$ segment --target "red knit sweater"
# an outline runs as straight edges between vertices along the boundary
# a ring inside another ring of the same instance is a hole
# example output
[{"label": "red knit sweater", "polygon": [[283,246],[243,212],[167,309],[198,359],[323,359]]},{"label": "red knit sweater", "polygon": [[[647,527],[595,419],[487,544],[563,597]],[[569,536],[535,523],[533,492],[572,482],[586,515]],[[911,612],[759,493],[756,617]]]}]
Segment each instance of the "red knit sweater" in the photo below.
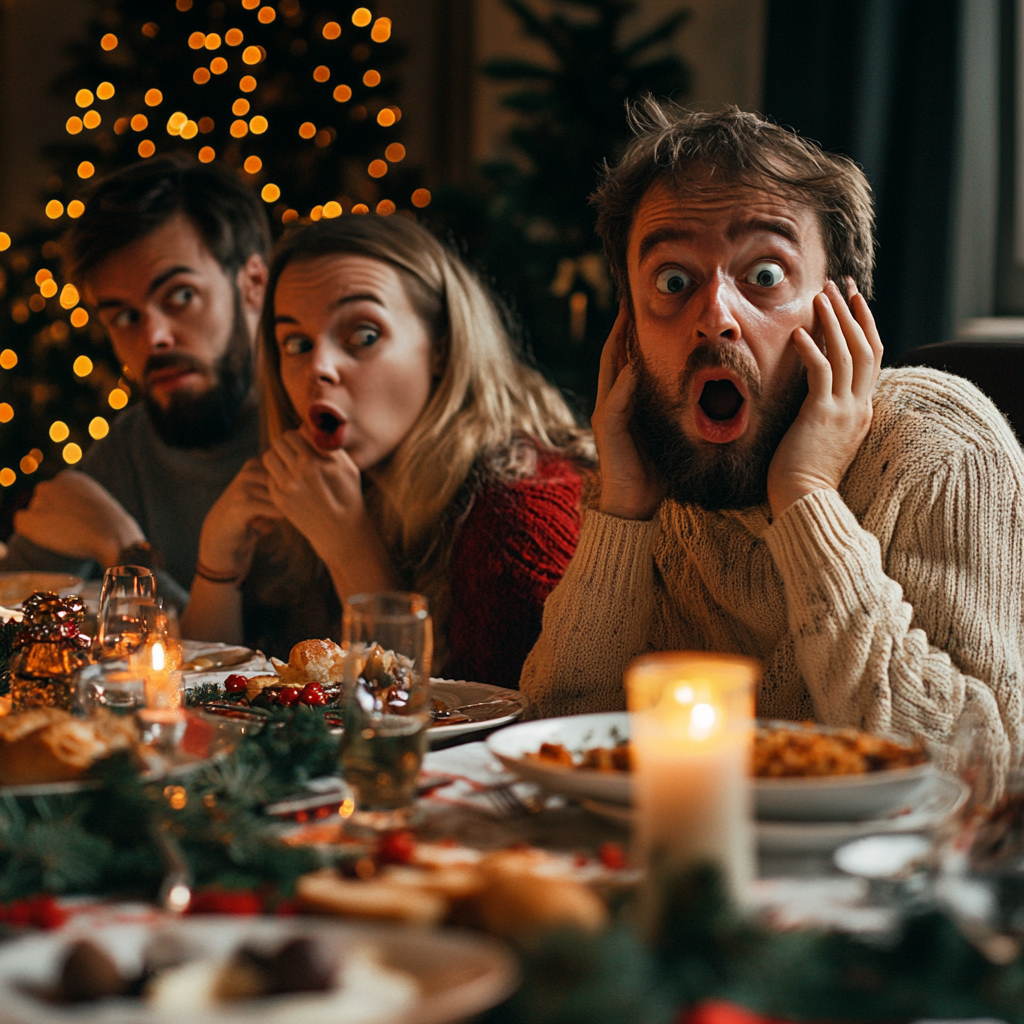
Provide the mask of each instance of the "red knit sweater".
[{"label": "red knit sweater", "polygon": [[455,542],[451,558],[452,604],[448,633],[449,656],[441,674],[448,678],[471,680],[517,688],[521,667],[540,633],[544,602],[562,576],[576,548],[580,528],[582,481],[578,468],[568,460],[554,456],[540,456],[536,475],[509,483],[485,487],[478,496]]}]

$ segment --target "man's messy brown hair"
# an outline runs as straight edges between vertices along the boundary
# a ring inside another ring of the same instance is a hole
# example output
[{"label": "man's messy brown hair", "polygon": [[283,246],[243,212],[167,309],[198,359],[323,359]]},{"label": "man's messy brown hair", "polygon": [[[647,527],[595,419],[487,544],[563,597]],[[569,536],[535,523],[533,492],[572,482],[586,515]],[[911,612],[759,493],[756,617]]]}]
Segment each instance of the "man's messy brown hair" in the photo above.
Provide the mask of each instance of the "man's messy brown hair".
[{"label": "man's messy brown hair", "polygon": [[785,196],[817,212],[826,256],[826,274],[842,288],[845,277],[852,277],[862,295],[871,298],[874,262],[872,191],[862,170],[849,158],[824,152],[820,146],[754,113],[730,107],[716,113],[692,112],[648,97],[629,107],[629,121],[635,136],[616,167],[606,166],[602,182],[590,200],[598,211],[597,230],[620,294],[629,301],[627,250],[634,217],[642,200],[653,186],[662,182],[686,196],[737,186],[745,186]]}]

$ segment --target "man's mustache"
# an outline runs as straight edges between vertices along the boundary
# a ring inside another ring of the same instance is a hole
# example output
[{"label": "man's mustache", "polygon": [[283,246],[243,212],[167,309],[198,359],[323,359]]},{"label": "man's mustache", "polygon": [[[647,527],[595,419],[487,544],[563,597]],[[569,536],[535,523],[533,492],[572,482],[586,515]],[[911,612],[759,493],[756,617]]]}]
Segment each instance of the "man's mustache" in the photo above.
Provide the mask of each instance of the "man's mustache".
[{"label": "man's mustache", "polygon": [[168,369],[175,369],[190,370],[201,373],[207,373],[210,369],[205,363],[193,356],[183,352],[173,352],[152,354],[146,362],[143,373],[143,382],[148,383],[153,374]]},{"label": "man's mustache", "polygon": [[719,369],[731,371],[744,382],[752,400],[756,401],[761,398],[762,388],[760,371],[752,357],[745,351],[730,343],[700,345],[691,352],[680,376],[677,402],[680,408],[687,402],[693,380],[699,372],[709,369]]}]

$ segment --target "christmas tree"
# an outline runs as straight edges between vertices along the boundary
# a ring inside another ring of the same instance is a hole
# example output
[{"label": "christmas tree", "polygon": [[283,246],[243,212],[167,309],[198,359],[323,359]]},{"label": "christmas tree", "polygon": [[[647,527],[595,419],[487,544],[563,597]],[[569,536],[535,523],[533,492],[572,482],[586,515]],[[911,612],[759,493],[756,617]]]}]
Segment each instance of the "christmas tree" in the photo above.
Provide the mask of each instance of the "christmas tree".
[{"label": "christmas tree", "polygon": [[182,150],[201,162],[222,161],[260,193],[276,228],[301,220],[371,212],[382,216],[430,203],[430,193],[416,186],[401,143],[394,68],[402,53],[392,40],[392,21],[349,3],[305,0],[94,0],[95,11],[84,38],[73,46],[74,67],[54,85],[67,99],[66,140],[48,150],[55,172],[44,184],[38,228],[17,237],[0,230],[0,515],[8,533],[11,513],[38,479],[78,462],[92,440],[106,436],[110,413],[126,406],[131,395],[98,324],[90,319],[75,286],[61,279],[59,240],[70,219],[81,216],[91,179],[158,153]]},{"label": "christmas tree", "polygon": [[550,56],[544,64],[512,59],[492,61],[482,69],[490,78],[519,86],[501,101],[517,117],[508,139],[517,159],[484,164],[477,188],[439,191],[429,217],[437,226],[467,240],[470,256],[480,261],[514,306],[540,365],[563,387],[587,396],[595,392],[599,353],[616,313],[611,281],[594,232],[594,214],[588,203],[605,160],[613,163],[630,139],[625,104],[648,93],[677,100],[684,98],[691,82],[688,67],[667,48],[689,16],[681,9],[633,38],[624,38],[624,24],[638,7],[632,0],[552,0],[546,15],[526,0],[501,0],[517,18],[524,34],[544,45]]}]

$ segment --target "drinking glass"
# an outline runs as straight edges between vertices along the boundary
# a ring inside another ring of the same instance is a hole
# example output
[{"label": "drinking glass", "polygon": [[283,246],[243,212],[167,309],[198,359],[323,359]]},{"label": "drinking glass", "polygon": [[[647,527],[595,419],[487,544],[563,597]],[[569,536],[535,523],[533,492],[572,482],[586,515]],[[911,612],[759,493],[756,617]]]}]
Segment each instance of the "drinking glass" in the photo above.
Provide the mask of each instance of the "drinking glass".
[{"label": "drinking glass", "polygon": [[145,682],[141,675],[130,670],[124,662],[107,661],[90,665],[79,673],[80,701],[86,711],[93,706],[101,706],[117,713],[133,712],[145,707]]},{"label": "drinking glass", "polygon": [[426,598],[410,592],[355,595],[344,604],[342,646],[345,652],[345,699],[343,712],[344,730],[340,751],[342,773],[357,795],[357,809],[349,820],[351,825],[383,831],[412,824],[416,783],[426,746],[429,715],[429,681],[433,649],[432,626]]},{"label": "drinking glass", "polygon": [[98,620],[98,656],[103,659],[124,659],[144,643],[151,626],[155,627],[159,618],[155,578],[151,570],[141,566],[124,565],[107,568],[100,594]]}]

